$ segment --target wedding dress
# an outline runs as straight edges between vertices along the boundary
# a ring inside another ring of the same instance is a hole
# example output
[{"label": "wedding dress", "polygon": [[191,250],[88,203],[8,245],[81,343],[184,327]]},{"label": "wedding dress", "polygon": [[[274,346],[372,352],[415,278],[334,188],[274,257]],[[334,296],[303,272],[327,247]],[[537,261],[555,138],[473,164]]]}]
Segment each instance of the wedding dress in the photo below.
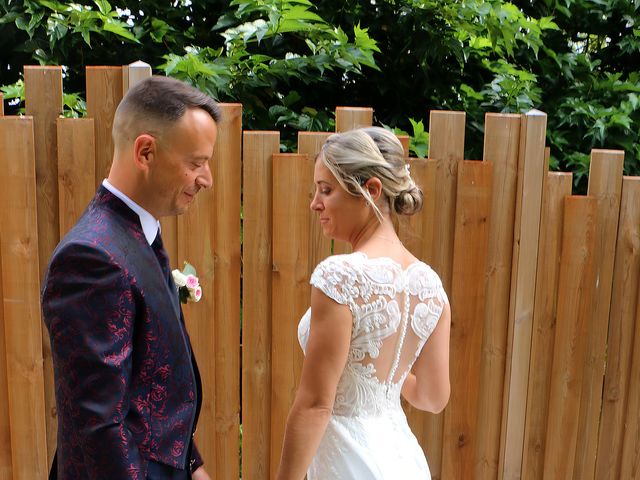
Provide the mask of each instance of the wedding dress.
[{"label": "wedding dress", "polygon": [[[436,326],[445,304],[448,300],[439,277],[427,264],[417,261],[405,268],[388,257],[370,258],[361,251],[350,254],[332,256],[321,262],[313,272],[310,283],[337,302],[348,306],[352,314],[352,332],[347,363],[338,384],[332,415],[320,445],[308,471],[307,480],[430,480],[429,468],[424,453],[410,429],[400,403],[400,396],[402,385],[419,353]],[[299,323],[298,339],[305,352],[310,328],[311,311],[309,308]]]}]

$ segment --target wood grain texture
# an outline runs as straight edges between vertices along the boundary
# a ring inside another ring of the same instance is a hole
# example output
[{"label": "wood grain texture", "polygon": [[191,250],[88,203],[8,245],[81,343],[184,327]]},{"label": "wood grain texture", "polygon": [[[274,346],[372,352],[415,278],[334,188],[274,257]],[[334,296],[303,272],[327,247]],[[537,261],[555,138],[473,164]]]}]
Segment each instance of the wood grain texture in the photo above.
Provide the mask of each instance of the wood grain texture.
[{"label": "wood grain texture", "polygon": [[242,346],[243,361],[242,372],[242,445],[243,477],[259,480],[268,480],[270,475],[271,407],[271,307],[272,291],[271,287],[272,265],[272,156],[280,151],[280,132],[260,132],[245,132],[243,139],[243,287]]},{"label": "wood grain texture", "polygon": [[217,479],[239,479],[240,347],[240,272],[241,266],[240,227],[242,118],[242,106],[238,104],[220,104],[221,119],[218,123],[218,136],[210,164],[213,178],[213,188],[199,193],[196,202],[186,214],[178,217],[178,256],[181,268],[184,260],[196,266],[203,289],[203,298],[198,304],[186,304],[184,312],[203,382],[203,400],[196,440],[210,470]]},{"label": "wood grain texture", "polygon": [[489,217],[491,210],[492,165],[488,162],[464,161],[459,164],[457,185],[456,214],[451,301],[455,306],[452,310],[451,335],[451,396],[444,418],[442,478],[473,478],[477,437],[478,400],[480,388],[480,364],[484,322],[483,315],[485,308],[485,270],[489,232]]},{"label": "wood grain texture", "polygon": [[58,118],[57,123],[58,171],[59,212],[59,234],[61,239],[77,221],[95,194],[95,158],[94,125],[93,119]]},{"label": "wood grain texture", "polygon": [[535,299],[535,284],[543,184],[547,169],[545,157],[546,114],[535,110],[523,116],[521,126],[516,197],[509,318],[508,326],[506,366],[498,478],[508,480],[521,478],[521,473],[530,354],[532,323]]},{"label": "wood grain texture", "polygon": [[558,291],[557,321],[552,368],[549,409],[545,446],[545,454],[543,478],[572,479],[575,463],[584,370],[584,363],[587,346],[589,318],[592,314],[595,275],[594,260],[596,230],[597,200],[592,197],[566,197],[564,207],[564,220]]},{"label": "wood grain texture", "polygon": [[[58,177],[56,121],[62,110],[62,67],[24,66],[25,94],[25,113],[33,117],[35,148],[37,211],[39,274],[43,277],[51,254],[59,240]],[[51,461],[56,444],[57,422],[55,404],[55,388],[53,378],[53,367],[51,351],[46,327],[42,324],[42,344],[45,378],[45,398],[47,438],[47,460]]]},{"label": "wood grain texture", "polygon": [[[310,252],[310,265],[314,267],[332,253],[332,240],[326,237],[322,232],[317,213],[312,212],[310,216],[310,238],[311,244],[309,248]],[[315,164],[315,160],[319,153],[322,146],[331,133],[327,132],[299,132],[298,137],[298,153],[307,156],[311,164],[312,172]]]},{"label": "wood grain texture", "polygon": [[1,117],[0,122],[0,171],[4,177],[0,194],[0,200],[3,206],[0,216],[4,329],[7,366],[8,400],[11,436],[12,467],[14,480],[28,480],[46,478],[48,464],[43,361],[42,348],[42,323],[40,313],[39,291],[37,205],[34,135],[33,119],[29,117]]},{"label": "wood grain texture", "polygon": [[[5,331],[4,308],[0,308],[0,480],[12,480],[13,476],[12,467],[11,436],[9,412],[9,408],[8,404],[9,400],[7,366],[6,364]],[[0,274],[0,299],[4,298],[2,286],[2,275]],[[0,272],[2,271],[2,252],[0,247]],[[0,246],[2,243],[2,229],[0,229]]]},{"label": "wood grain texture", "polygon": [[273,265],[272,288],[272,338],[271,355],[272,359],[271,438],[271,479],[275,476],[279,463],[287,415],[299,383],[303,357],[297,338],[297,324],[309,305],[310,299],[310,289],[309,280],[311,273],[309,245],[310,241],[309,223],[311,214],[309,207],[311,197],[312,171],[308,157],[300,154],[279,154],[273,156]]},{"label": "wood grain texture", "polygon": [[338,106],[335,112],[335,132],[343,132],[354,129],[359,128],[372,126],[373,122],[373,109],[369,107],[360,107]]},{"label": "wood grain texture", "polygon": [[122,67],[122,91],[123,97],[128,91],[128,90],[141,81],[151,76],[152,76],[152,70],[150,65],[142,61],[137,61]]},{"label": "wood grain texture", "polygon": [[498,468],[503,391],[510,289],[517,176],[517,168],[520,134],[520,115],[492,113],[485,116],[485,129],[483,161],[493,164],[493,180],[485,283],[486,293],[485,311],[480,315],[484,323],[480,369],[480,388],[478,408],[482,414],[477,419],[477,434],[474,479],[496,479]]},{"label": "wood grain texture", "polygon": [[[451,292],[454,236],[456,209],[457,173],[458,163],[464,158],[465,117],[465,112],[432,111],[430,115],[430,136],[429,159],[436,162],[435,185],[436,189],[434,195],[437,206],[433,220],[433,237],[430,241],[433,246],[432,266],[439,275],[447,292]],[[443,420],[444,415],[423,414],[424,434],[419,440],[427,455],[433,480],[441,480]],[[452,309],[457,308],[452,304]]]},{"label": "wood grain texture", "polygon": [[123,96],[122,67],[86,67],[86,93],[87,117],[94,119],[96,158],[95,169],[95,184],[96,188],[101,184],[102,180],[108,176],[114,150],[111,132],[116,109]]},{"label": "wood grain texture", "polygon": [[630,465],[625,465],[625,477],[622,476],[622,459],[624,448],[629,453],[639,448],[638,443],[633,447],[633,434],[628,436],[629,446],[623,444],[626,431],[632,432],[639,427],[637,409],[640,391],[636,388],[638,367],[636,366],[636,377],[631,375],[634,356],[638,356],[640,345],[635,339],[640,334],[640,330],[636,315],[639,306],[637,293],[640,287],[640,177],[623,177],[620,211],[614,265],[610,317],[608,332],[607,356],[596,464],[595,477],[600,480],[617,480],[621,478],[632,478]]},{"label": "wood grain texture", "polygon": [[543,472],[549,400],[558,297],[557,298],[564,217],[564,199],[572,193],[572,174],[549,171],[544,187],[542,206],[540,237],[536,283],[535,302],[532,330],[531,355],[527,396],[522,475],[523,480],[543,480]]},{"label": "wood grain texture", "polygon": [[606,150],[592,150],[591,155],[588,194],[596,199],[598,204],[596,221],[597,227],[594,256],[595,278],[593,312],[587,330],[589,334],[585,362],[585,368],[579,425],[574,478],[594,480],[598,438],[598,430],[602,405],[602,394],[606,360],[608,330],[613,278],[613,273],[623,174],[624,151]]}]

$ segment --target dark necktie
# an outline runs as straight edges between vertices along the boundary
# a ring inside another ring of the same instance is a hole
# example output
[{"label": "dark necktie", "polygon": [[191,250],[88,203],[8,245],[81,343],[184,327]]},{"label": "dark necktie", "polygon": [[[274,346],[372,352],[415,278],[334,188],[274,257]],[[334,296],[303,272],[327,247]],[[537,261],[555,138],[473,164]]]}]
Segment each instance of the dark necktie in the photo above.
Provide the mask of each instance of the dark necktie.
[{"label": "dark necktie", "polygon": [[161,236],[159,230],[155,239],[151,246],[156,256],[161,268],[162,272],[169,287],[172,292],[176,292],[176,289],[171,272],[170,267],[168,256],[164,248]]}]

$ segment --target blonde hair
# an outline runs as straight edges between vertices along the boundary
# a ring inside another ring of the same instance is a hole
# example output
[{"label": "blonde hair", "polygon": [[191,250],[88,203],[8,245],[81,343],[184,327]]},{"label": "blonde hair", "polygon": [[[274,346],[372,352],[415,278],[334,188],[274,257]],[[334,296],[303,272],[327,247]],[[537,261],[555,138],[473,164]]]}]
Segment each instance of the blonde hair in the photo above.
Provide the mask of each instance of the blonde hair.
[{"label": "blonde hair", "polygon": [[405,161],[403,146],[393,132],[380,127],[367,127],[331,135],[323,145],[319,157],[344,189],[352,195],[361,196],[370,204],[379,220],[383,219],[382,213],[364,185],[369,178],[376,177],[381,181],[383,193],[393,211],[402,215],[412,215],[422,209],[423,193],[410,176],[408,165]]}]

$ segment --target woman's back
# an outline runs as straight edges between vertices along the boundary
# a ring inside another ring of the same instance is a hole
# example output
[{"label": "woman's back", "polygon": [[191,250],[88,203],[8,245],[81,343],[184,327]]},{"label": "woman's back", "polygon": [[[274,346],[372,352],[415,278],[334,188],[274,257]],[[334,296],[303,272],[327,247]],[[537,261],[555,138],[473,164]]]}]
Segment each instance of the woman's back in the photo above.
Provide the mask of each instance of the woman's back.
[{"label": "woman's back", "polygon": [[[404,381],[425,343],[436,326],[447,299],[439,277],[431,268],[422,262],[416,261],[405,267],[387,257],[369,258],[362,251],[350,254],[330,257],[317,266],[311,278],[311,284],[340,304],[348,305],[352,315],[352,331],[348,359],[338,384],[331,422],[309,472],[311,478],[428,478],[428,469],[424,455],[408,426],[400,404],[400,392]],[[299,323],[298,335],[304,350],[309,331],[310,310]],[[405,477],[394,476],[403,470]]]}]

